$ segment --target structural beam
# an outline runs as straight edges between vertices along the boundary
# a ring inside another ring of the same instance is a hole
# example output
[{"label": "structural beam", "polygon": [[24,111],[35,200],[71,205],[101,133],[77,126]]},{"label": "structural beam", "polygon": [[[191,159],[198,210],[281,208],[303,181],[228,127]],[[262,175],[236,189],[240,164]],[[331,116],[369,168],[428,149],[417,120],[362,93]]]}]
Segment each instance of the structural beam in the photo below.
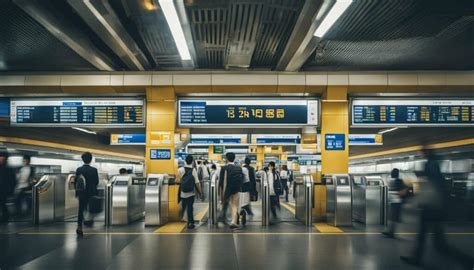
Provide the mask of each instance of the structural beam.
[{"label": "structural beam", "polygon": [[53,35],[69,47],[79,55],[99,70],[104,71],[114,71],[114,67],[112,61],[96,48],[95,46],[86,35],[79,30],[66,20],[62,20],[55,15],[54,12],[49,9],[45,8],[45,4],[44,1],[34,0],[14,0],[13,2],[45,28]]}]

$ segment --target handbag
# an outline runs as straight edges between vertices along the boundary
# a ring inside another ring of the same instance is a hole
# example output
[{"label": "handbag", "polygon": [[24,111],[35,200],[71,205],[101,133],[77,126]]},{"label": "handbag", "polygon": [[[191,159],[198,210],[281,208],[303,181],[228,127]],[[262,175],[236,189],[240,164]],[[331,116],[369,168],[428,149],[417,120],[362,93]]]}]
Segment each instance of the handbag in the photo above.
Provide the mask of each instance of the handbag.
[{"label": "handbag", "polygon": [[97,214],[103,211],[103,200],[101,197],[97,196],[93,196],[89,198],[88,204],[89,208],[89,212],[92,214]]}]

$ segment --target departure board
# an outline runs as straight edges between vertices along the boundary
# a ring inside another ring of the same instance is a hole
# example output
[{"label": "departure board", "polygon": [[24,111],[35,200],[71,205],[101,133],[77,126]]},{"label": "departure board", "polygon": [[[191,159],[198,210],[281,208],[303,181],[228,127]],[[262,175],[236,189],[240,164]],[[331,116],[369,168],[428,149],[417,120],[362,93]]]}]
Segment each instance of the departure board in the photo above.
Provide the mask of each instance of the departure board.
[{"label": "departure board", "polygon": [[101,126],[106,127],[121,126],[144,126],[144,100],[140,99],[112,99],[108,98],[80,99],[11,99],[11,124],[19,126]]},{"label": "departure board", "polygon": [[318,125],[319,121],[319,100],[295,99],[278,99],[263,98],[259,99],[185,99],[179,100],[179,126],[191,126],[195,127],[204,126],[270,126],[281,127],[290,125],[295,126]]},{"label": "departure board", "polygon": [[352,102],[352,125],[355,126],[454,126],[465,126],[474,125],[474,100],[427,99],[354,99]]}]

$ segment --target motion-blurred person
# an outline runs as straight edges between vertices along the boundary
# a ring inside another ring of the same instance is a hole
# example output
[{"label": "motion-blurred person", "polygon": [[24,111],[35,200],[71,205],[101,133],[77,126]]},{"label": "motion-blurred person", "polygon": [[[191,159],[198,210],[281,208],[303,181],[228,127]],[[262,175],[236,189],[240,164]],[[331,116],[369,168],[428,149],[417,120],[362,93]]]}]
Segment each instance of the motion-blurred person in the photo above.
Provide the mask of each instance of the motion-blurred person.
[{"label": "motion-blurred person", "polygon": [[280,173],[281,181],[285,194],[285,201],[288,202],[289,202],[288,196],[289,194],[289,183],[290,173],[288,169],[287,165],[283,165]]},{"label": "motion-blurred person", "polygon": [[395,230],[396,223],[400,222],[401,213],[403,204],[408,193],[408,187],[406,187],[403,181],[399,176],[399,170],[395,168],[391,171],[391,179],[389,185],[389,197],[390,209],[389,207],[390,215],[387,230],[382,233],[388,237],[393,238]]},{"label": "motion-blurred person", "polygon": [[[257,201],[258,199],[258,194],[256,186],[256,182],[255,169],[250,165],[251,163],[251,159],[247,157],[246,156],[244,163],[244,168],[246,168],[248,172],[249,182],[249,187],[250,201]],[[253,215],[253,212],[251,208],[251,204],[249,203],[247,209],[246,207],[247,214],[252,215]]]},{"label": "motion-blurred person", "polygon": [[205,163],[207,161],[198,161],[197,171],[198,175],[198,178],[200,182],[202,192],[200,197],[202,202],[203,201],[205,200],[205,191],[207,190],[206,185],[210,179],[210,172],[208,168]]},{"label": "motion-blurred person", "polygon": [[221,197],[221,201],[223,205],[221,215],[221,219],[225,220],[226,216],[227,205],[231,207],[231,221],[230,228],[234,229],[238,228],[237,222],[239,209],[239,192],[241,189],[244,181],[244,177],[242,169],[240,166],[234,166],[235,154],[229,151],[226,155],[226,160],[227,164],[221,168],[219,179],[219,185]]},{"label": "motion-blurred person", "polygon": [[251,210],[250,203],[250,195],[251,185],[249,175],[249,170],[244,166],[242,166],[242,172],[244,177],[242,187],[239,193],[239,205],[240,213],[239,211],[240,219],[240,223],[245,226],[246,225],[247,215],[250,208]]},{"label": "motion-blurred person", "polygon": [[424,148],[422,153],[427,159],[424,172],[427,182],[421,192],[420,212],[419,230],[417,236],[415,249],[411,256],[401,256],[401,260],[413,265],[420,265],[425,245],[425,239],[429,229],[433,230],[434,236],[434,244],[436,249],[441,253],[446,254],[456,259],[468,269],[472,269],[473,265],[473,259],[459,250],[448,245],[446,240],[442,222],[446,212],[444,208],[447,206],[449,193],[446,189],[444,176],[442,175],[439,164],[433,153],[430,149]]},{"label": "motion-blurred person", "polygon": [[75,175],[76,197],[78,198],[79,202],[78,216],[76,233],[80,236],[84,235],[83,234],[83,225],[90,227],[93,225],[93,220],[91,216],[89,216],[90,220],[84,221],[84,212],[88,209],[89,203],[92,197],[98,195],[97,187],[99,180],[98,172],[96,168],[90,165],[93,159],[92,153],[88,152],[84,152],[81,157],[84,165],[78,168]]},{"label": "motion-blurred person", "polygon": [[193,162],[194,160],[192,155],[188,155],[185,159],[185,166],[178,169],[178,173],[180,181],[180,193],[179,197],[182,202],[182,206],[183,212],[187,213],[187,229],[195,229],[194,220],[194,207],[193,209],[196,194],[195,192],[196,190],[199,196],[202,193],[197,171],[193,166]]},{"label": "motion-blurred person", "polygon": [[34,173],[34,169],[30,166],[31,158],[30,156],[23,156],[23,165],[20,169],[17,175],[17,184],[15,193],[16,193],[15,201],[16,211],[16,215],[22,215],[22,210],[25,202],[27,206],[26,214],[30,213],[31,209],[31,196],[32,188]]},{"label": "motion-blurred person", "polygon": [[270,203],[271,212],[272,214],[274,219],[277,219],[277,214],[276,209],[280,210],[280,203],[279,196],[283,195],[283,187],[281,183],[280,175],[276,169],[275,162],[271,161],[269,164],[267,173],[267,179],[269,187]]},{"label": "motion-blurred person", "polygon": [[127,169],[123,168],[122,167],[119,171],[120,176],[127,176],[128,174],[128,173]]},{"label": "motion-blurred person", "polygon": [[1,222],[9,222],[10,214],[7,207],[6,202],[8,198],[13,195],[15,187],[15,174],[12,168],[7,167],[8,156],[8,152],[0,152],[0,207],[2,215],[0,221]]}]

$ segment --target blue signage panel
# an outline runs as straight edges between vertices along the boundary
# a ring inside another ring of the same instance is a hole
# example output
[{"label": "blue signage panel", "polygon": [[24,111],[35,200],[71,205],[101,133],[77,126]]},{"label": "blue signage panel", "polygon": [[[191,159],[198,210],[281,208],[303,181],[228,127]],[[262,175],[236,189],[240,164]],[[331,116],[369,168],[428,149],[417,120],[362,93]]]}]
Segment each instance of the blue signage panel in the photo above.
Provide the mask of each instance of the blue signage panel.
[{"label": "blue signage panel", "polygon": [[380,134],[349,134],[349,138],[348,138],[350,147],[351,146],[360,145],[381,145],[383,144],[382,135]]},{"label": "blue signage panel", "polygon": [[145,145],[146,143],[146,135],[144,134],[111,134],[111,144],[114,145]]},{"label": "blue signage panel", "polygon": [[278,125],[295,125],[299,126],[310,125],[318,125],[319,115],[319,100],[273,99],[229,99],[225,100],[209,99],[205,100],[199,99],[184,99],[179,101],[178,117],[180,126],[198,126],[221,125],[227,126]]},{"label": "blue signage panel", "polygon": [[75,99],[43,98],[39,99],[32,98],[30,99],[12,99],[10,103],[11,107],[11,114],[10,119],[12,125],[23,126],[122,126],[144,126],[144,99],[123,99],[101,98]]},{"label": "blue signage panel", "polygon": [[10,116],[10,102],[9,98],[0,98],[0,117],[5,118],[11,117]]},{"label": "blue signage panel", "polygon": [[256,140],[256,144],[299,144],[301,140],[299,139],[301,138],[257,138]]},{"label": "blue signage panel", "polygon": [[337,150],[342,151],[340,150],[345,150],[345,134],[325,134],[325,150]]},{"label": "blue signage panel", "polygon": [[352,126],[395,126],[399,125],[404,126],[453,126],[474,125],[474,100],[466,100],[434,99],[430,100],[410,99],[355,99],[352,103]]},{"label": "blue signage panel", "polygon": [[192,143],[201,144],[238,144],[242,143],[242,139],[240,138],[191,138],[190,142]]},{"label": "blue signage panel", "polygon": [[150,149],[150,159],[155,160],[170,160],[171,158],[171,150],[169,149]]}]

